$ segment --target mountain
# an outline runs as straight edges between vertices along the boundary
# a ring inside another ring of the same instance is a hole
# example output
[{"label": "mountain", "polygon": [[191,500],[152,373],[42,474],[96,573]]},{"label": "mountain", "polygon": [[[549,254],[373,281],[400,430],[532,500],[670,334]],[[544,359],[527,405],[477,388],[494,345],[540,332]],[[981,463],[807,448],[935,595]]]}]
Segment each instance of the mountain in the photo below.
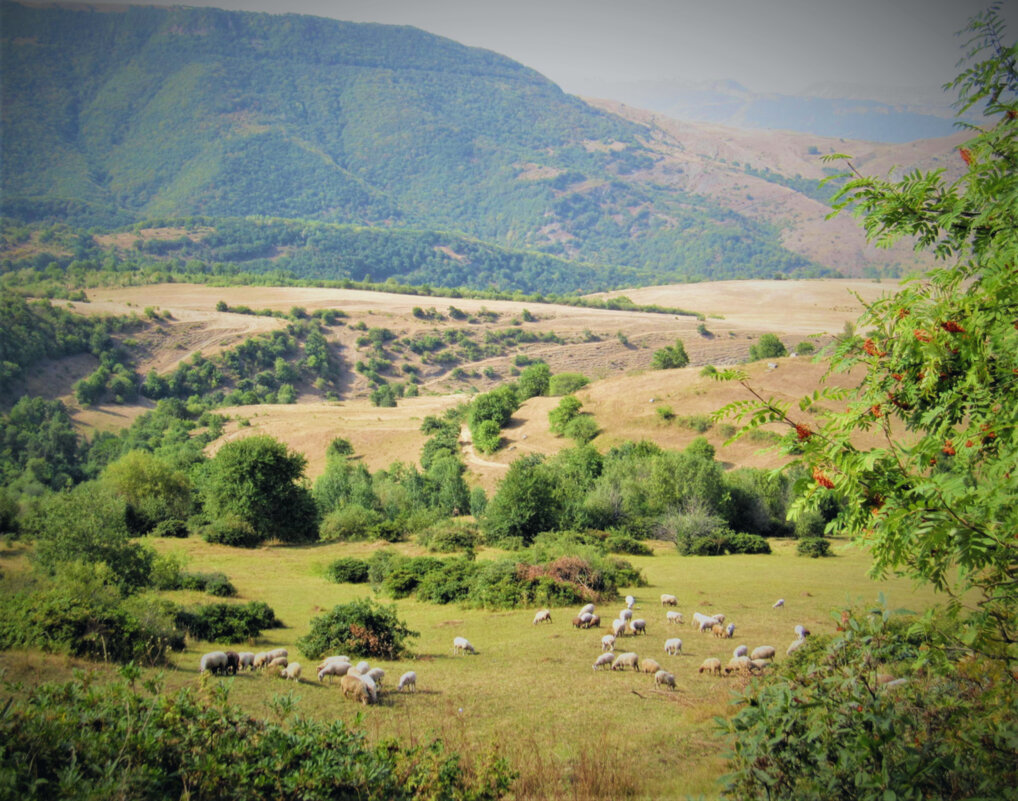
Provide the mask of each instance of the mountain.
[{"label": "mountain", "polygon": [[[199,8],[36,6],[4,2],[2,12],[2,213],[20,223],[69,223],[79,231],[75,260],[82,264],[137,258],[213,261],[256,272],[289,271],[311,278],[383,279],[528,291],[596,290],[626,285],[743,277],[901,272],[901,257],[858,256],[855,249],[831,248],[821,262],[790,233],[789,219],[746,199],[770,196],[776,186],[809,206],[809,220],[826,217],[831,189],[817,186],[823,170],[807,176],[777,166],[725,161],[689,148],[664,122],[586,103],[516,61],[411,28]],[[844,145],[814,139],[794,145],[815,159]],[[83,233],[135,231],[126,250]],[[33,263],[69,265],[72,256],[21,249]],[[709,176],[738,177],[741,197],[715,191]],[[8,249],[0,254],[8,270],[25,265]]]}]

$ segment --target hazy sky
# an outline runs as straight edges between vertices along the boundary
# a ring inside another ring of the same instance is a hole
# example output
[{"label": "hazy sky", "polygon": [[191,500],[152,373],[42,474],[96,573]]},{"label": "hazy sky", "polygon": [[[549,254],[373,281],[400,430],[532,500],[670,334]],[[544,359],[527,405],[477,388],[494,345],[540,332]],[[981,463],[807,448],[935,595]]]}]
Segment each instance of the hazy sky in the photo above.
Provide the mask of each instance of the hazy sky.
[{"label": "hazy sky", "polygon": [[[291,0],[285,4],[275,0],[186,0],[182,4],[283,13],[304,13],[353,21],[411,25],[468,45],[495,50],[539,71],[571,93],[598,94],[597,87],[638,80],[691,81],[732,79],[755,91],[793,93],[819,81],[894,87],[935,87],[954,78],[963,40],[956,35],[972,14],[986,6],[981,0]],[[1004,0],[1004,13],[1009,23],[1009,41],[1017,33],[1018,0]]]}]

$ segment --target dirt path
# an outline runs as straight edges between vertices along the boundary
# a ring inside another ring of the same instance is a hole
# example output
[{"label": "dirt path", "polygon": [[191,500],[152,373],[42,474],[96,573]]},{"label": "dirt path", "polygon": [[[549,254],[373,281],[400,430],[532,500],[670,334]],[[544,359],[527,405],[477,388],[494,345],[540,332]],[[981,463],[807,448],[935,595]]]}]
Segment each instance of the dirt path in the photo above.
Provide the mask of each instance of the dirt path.
[{"label": "dirt path", "polygon": [[484,460],[478,456],[473,445],[471,433],[467,425],[461,427],[459,442],[465,455],[466,462],[471,465],[482,467],[504,469],[508,468],[508,464]]}]

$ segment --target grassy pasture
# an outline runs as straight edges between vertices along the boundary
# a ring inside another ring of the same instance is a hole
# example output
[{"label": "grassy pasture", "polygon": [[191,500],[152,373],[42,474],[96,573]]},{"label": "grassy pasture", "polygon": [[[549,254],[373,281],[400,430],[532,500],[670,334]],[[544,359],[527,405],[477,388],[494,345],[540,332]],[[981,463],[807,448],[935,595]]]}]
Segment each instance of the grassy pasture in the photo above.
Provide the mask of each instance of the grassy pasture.
[{"label": "grassy pasture", "polygon": [[[158,550],[183,552],[192,570],[223,570],[236,585],[242,601],[257,599],[267,601],[287,627],[269,631],[259,643],[232,643],[239,651],[284,646],[304,665],[304,676],[296,685],[265,674],[243,674],[229,680],[231,699],[261,718],[271,716],[270,700],[277,694],[293,693],[301,715],[323,719],[340,718],[375,738],[394,736],[408,742],[440,736],[470,761],[495,748],[510,758],[521,775],[516,787],[518,798],[679,798],[717,795],[716,777],[725,771],[721,747],[712,735],[712,718],[730,712],[731,691],[745,680],[702,677],[696,670],[706,656],[727,659],[736,644],[776,646],[780,660],[798,622],[815,633],[832,632],[831,610],[850,604],[872,605],[882,591],[891,607],[924,608],[933,596],[901,580],[867,580],[868,554],[843,542],[835,542],[836,557],[817,560],[796,557],[793,541],[772,541],[775,553],[766,556],[680,557],[668,543],[655,543],[655,556],[632,558],[648,578],[649,587],[630,589],[637,599],[636,616],[648,620],[648,635],[627,638],[615,648],[652,657],[676,675],[677,692],[655,690],[651,675],[592,671],[606,628],[584,631],[571,628],[572,609],[552,609],[553,623],[532,626],[533,609],[496,612],[397,600],[398,615],[421,636],[412,642],[415,657],[398,662],[381,662],[389,690],[405,669],[419,673],[417,695],[385,693],[380,705],[366,709],[343,699],[337,686],[316,682],[313,663],[298,653],[294,642],[307,631],[312,617],[336,604],[373,593],[367,585],[335,585],[323,579],[322,567],[339,556],[365,556],[379,545],[362,543],[239,550],[191,539],[154,541]],[[8,679],[35,681],[63,678],[84,662],[33,652],[0,653],[0,663]],[[667,623],[658,599],[662,591],[675,594],[688,621],[694,611],[723,612],[737,626],[734,640],[721,640]],[[195,641],[163,672],[167,689],[198,684],[197,663],[210,644]],[[452,639],[463,634],[479,649],[477,656],[452,656]],[[8,577],[24,566],[24,554],[7,551],[0,562]],[[683,655],[665,656],[662,642],[672,635],[683,638]],[[607,625],[623,604],[617,601],[598,610]],[[199,593],[169,593],[181,603],[200,599]],[[408,553],[421,552],[415,545],[395,546]],[[785,598],[784,608],[771,608],[777,598]]]}]

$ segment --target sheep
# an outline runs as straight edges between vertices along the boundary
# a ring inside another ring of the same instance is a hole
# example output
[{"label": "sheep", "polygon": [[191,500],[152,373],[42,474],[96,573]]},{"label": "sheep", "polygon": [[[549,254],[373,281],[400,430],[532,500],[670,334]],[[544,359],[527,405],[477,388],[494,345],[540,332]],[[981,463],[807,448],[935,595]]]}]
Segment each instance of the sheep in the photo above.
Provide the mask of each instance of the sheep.
[{"label": "sheep", "polygon": [[572,626],[575,628],[585,628],[586,626],[585,624],[586,622],[582,615],[575,616],[572,621]]},{"label": "sheep", "polygon": [[279,656],[272,659],[267,663],[266,668],[285,668],[288,664],[287,657],[283,656]]},{"label": "sheep", "polygon": [[477,652],[472,644],[465,637],[455,637],[453,645],[453,653],[456,654],[458,653],[463,654],[467,653],[476,654]]},{"label": "sheep", "polygon": [[646,621],[643,619],[635,619],[629,622],[632,631],[635,636],[641,633],[646,634]]},{"label": "sheep", "polygon": [[734,634],[735,628],[735,623],[729,623],[726,628],[726,638],[732,638]]},{"label": "sheep", "polygon": [[595,606],[593,603],[589,603],[582,607],[578,614],[580,615],[587,614],[593,614],[595,610]]},{"label": "sheep", "polygon": [[627,622],[632,619],[633,615],[631,609],[627,608],[620,611],[619,615],[619,619],[623,620]]},{"label": "sheep", "polygon": [[645,673],[656,673],[657,671],[662,669],[661,665],[655,660],[651,658],[645,658],[639,662],[639,671]]},{"label": "sheep", "polygon": [[721,674],[721,663],[719,659],[715,658],[708,658],[703,661],[698,671],[700,673],[706,672],[720,676]]},{"label": "sheep", "polygon": [[684,618],[682,613],[675,611],[669,610],[666,614],[667,623],[680,625],[684,622]]},{"label": "sheep", "polygon": [[298,681],[301,675],[302,669],[300,664],[296,662],[293,662],[284,667],[281,671],[280,676],[285,679],[291,679],[295,681]]},{"label": "sheep", "polygon": [[762,673],[764,669],[770,666],[770,661],[766,660],[756,659],[758,660],[750,660],[750,670],[758,673]]},{"label": "sheep", "polygon": [[800,624],[794,627],[794,633],[798,639],[803,639],[811,633],[804,626]]},{"label": "sheep", "polygon": [[683,641],[679,638],[670,638],[665,641],[664,648],[666,654],[673,655],[680,655]]},{"label": "sheep", "polygon": [[626,621],[620,618],[616,618],[612,623],[612,632],[615,637],[619,637],[624,635],[626,628]]},{"label": "sheep", "polygon": [[589,628],[594,617],[594,613],[584,612],[579,615],[578,618],[581,622],[583,628]]},{"label": "sheep", "polygon": [[234,651],[226,651],[227,660],[226,673],[236,675],[239,669],[240,661],[240,657],[238,653]]},{"label": "sheep", "polygon": [[267,664],[269,660],[267,652],[259,652],[254,655],[253,668],[259,668],[263,667]]},{"label": "sheep", "polygon": [[367,673],[357,676],[367,688],[371,698],[372,703],[377,702],[378,688],[373,678]]},{"label": "sheep", "polygon": [[330,676],[330,684],[333,676],[337,676],[342,677],[346,675],[352,667],[349,662],[339,661],[333,661],[326,663],[317,670],[317,676],[320,683],[324,676]]},{"label": "sheep", "polygon": [[631,595],[627,595],[625,601],[626,599],[626,605],[628,609],[632,609],[635,604],[635,597]]},{"label": "sheep", "polygon": [[281,657],[288,658],[288,652],[286,648],[278,648],[268,652],[267,653],[270,663],[272,659]]},{"label": "sheep", "polygon": [[758,646],[760,647],[754,648],[750,654],[750,659],[762,659],[769,660],[774,658],[776,651],[773,646]]},{"label": "sheep", "polygon": [[341,691],[344,697],[360,702],[365,705],[372,703],[372,699],[370,691],[363,681],[355,675],[347,674],[341,678]]},{"label": "sheep", "polygon": [[718,622],[711,627],[711,631],[714,637],[725,638],[725,629],[723,625]]},{"label": "sheep", "polygon": [[375,683],[376,685],[380,687],[385,675],[385,671],[379,667],[375,667],[365,673],[364,675],[371,678]]},{"label": "sheep", "polygon": [[801,646],[805,644],[806,640],[805,638],[799,638],[790,643],[786,650],[786,655],[790,655],[800,648]]},{"label": "sheep", "polygon": [[720,616],[709,616],[698,612],[693,614],[693,625],[697,627],[700,632],[710,631],[714,625],[722,623]]},{"label": "sheep", "polygon": [[613,653],[609,652],[600,654],[591,668],[596,671],[606,666],[610,667],[615,657]]},{"label": "sheep", "polygon": [[785,602],[783,598],[781,598],[776,601],[772,606],[772,608],[779,608],[783,607]]},{"label": "sheep", "polygon": [[205,654],[201,657],[199,673],[204,673],[208,671],[218,675],[227,670],[228,664],[228,658],[226,652],[222,651],[213,651]]},{"label": "sheep", "polygon": [[734,657],[744,656],[748,656],[749,653],[747,645],[739,645],[734,649],[733,654]]},{"label": "sheep", "polygon": [[587,626],[587,628],[600,628],[600,617],[596,614],[592,614]]},{"label": "sheep", "polygon": [[616,656],[611,665],[611,670],[623,670],[627,667],[630,667],[637,671],[638,667],[638,655],[634,652],[626,652]]},{"label": "sheep", "polygon": [[239,667],[242,668],[253,669],[255,654],[254,652],[239,652]]},{"label": "sheep", "polygon": [[416,686],[417,674],[413,671],[408,671],[401,675],[396,689],[400,692],[406,691],[416,692]]},{"label": "sheep", "polygon": [[328,665],[334,663],[341,663],[346,664],[349,668],[350,664],[349,657],[344,655],[340,656],[328,656],[319,663],[316,670],[321,670]]},{"label": "sheep", "polygon": [[726,675],[735,672],[748,674],[751,670],[751,660],[743,655],[739,657],[733,657],[724,669]]},{"label": "sheep", "polygon": [[661,594],[660,598],[662,606],[677,606],[678,604],[677,598],[675,595],[667,594]]},{"label": "sheep", "polygon": [[616,640],[616,636],[612,634],[606,634],[601,638],[602,650],[604,652],[613,652]]},{"label": "sheep", "polygon": [[656,672],[654,678],[655,686],[666,686],[676,689],[675,678],[673,674],[661,669]]},{"label": "sheep", "polygon": [[546,609],[542,609],[537,612],[533,620],[533,624],[537,624],[541,622],[546,622],[551,623],[552,621],[550,610]]},{"label": "sheep", "polygon": [[724,623],[726,619],[725,615],[721,613],[717,613],[712,616],[720,623]]},{"label": "sheep", "polygon": [[355,669],[358,674],[363,675],[368,673],[371,668],[367,661],[362,660],[356,664]]}]

